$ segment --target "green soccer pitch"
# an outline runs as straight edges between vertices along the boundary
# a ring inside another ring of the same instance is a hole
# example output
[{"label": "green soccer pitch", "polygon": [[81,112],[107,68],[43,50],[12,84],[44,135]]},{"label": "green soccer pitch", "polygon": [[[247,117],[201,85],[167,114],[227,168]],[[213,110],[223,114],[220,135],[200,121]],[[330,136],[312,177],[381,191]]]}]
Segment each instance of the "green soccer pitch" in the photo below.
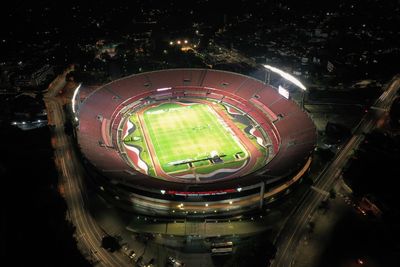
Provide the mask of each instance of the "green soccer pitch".
[{"label": "green soccer pitch", "polygon": [[[192,168],[196,168],[196,172],[205,173],[222,168],[239,167],[249,155],[240,141],[228,128],[225,123],[213,109],[209,105],[200,103],[183,104],[173,103],[164,103],[154,107],[152,107],[144,111],[142,115],[144,120],[145,126],[150,137],[151,144],[154,148],[156,158],[164,172],[169,173],[181,172],[188,169],[189,165],[184,162],[192,162]],[[220,156],[223,162],[211,164],[207,159],[215,155]]]}]

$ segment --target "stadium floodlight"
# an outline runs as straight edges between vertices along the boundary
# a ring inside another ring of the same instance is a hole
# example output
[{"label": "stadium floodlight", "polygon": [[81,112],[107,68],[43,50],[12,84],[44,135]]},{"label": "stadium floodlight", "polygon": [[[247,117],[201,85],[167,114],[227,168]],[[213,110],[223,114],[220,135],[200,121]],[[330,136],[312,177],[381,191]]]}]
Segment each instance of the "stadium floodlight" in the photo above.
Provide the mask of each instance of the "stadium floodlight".
[{"label": "stadium floodlight", "polygon": [[80,88],[82,83],[80,83],[75,90],[72,97],[72,110],[74,114],[76,113],[75,106],[75,100]]},{"label": "stadium floodlight", "polygon": [[283,96],[287,99],[289,99],[289,91],[285,89],[285,88],[280,85],[279,84],[278,90],[279,94]]},{"label": "stadium floodlight", "polygon": [[291,82],[302,89],[302,90],[306,90],[306,87],[296,78],[290,74],[279,69],[275,67],[269,65],[263,64],[264,67],[269,70],[280,75],[282,77]]},{"label": "stadium floodlight", "polygon": [[[75,105],[75,101],[77,100],[75,100],[80,88],[82,83],[80,83],[75,90],[72,97],[72,110],[74,114],[76,114]],[[75,121],[78,121],[78,119],[75,115]]]},{"label": "stadium floodlight", "polygon": [[173,89],[170,87],[164,87],[166,88],[161,88],[157,89],[157,92],[169,90]]}]

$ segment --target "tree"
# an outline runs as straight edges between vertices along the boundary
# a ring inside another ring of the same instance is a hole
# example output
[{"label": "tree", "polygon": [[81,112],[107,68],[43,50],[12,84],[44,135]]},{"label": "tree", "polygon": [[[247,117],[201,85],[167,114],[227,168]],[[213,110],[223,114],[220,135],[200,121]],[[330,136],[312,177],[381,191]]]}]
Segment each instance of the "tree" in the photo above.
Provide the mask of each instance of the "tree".
[{"label": "tree", "polygon": [[313,232],[315,228],[315,222],[311,221],[309,221],[307,225],[308,229],[309,234],[310,233],[314,233]]},{"label": "tree", "polygon": [[336,193],[334,189],[332,188],[329,192],[329,196],[331,199],[335,199],[336,197]]},{"label": "tree", "polygon": [[117,239],[118,238],[116,238],[112,236],[108,235],[102,238],[102,241],[101,246],[111,252],[113,252],[120,249],[121,247]]},{"label": "tree", "polygon": [[70,120],[67,120],[64,124],[64,130],[67,135],[71,136],[73,132],[73,128],[72,124]]}]

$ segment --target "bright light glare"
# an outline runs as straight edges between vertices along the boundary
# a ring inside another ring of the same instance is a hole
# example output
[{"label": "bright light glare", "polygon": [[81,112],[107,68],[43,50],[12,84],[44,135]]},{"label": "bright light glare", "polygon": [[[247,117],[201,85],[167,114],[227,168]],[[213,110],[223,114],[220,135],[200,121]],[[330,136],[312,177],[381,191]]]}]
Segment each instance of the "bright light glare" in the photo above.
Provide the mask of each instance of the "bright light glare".
[{"label": "bright light glare", "polygon": [[161,88],[157,89],[158,93],[160,91],[164,91],[172,89],[170,88],[172,87],[167,87],[165,88]]},{"label": "bright light glare", "polygon": [[188,40],[184,40],[184,43],[187,44],[188,42]]},{"label": "bright light glare", "polygon": [[286,98],[287,99],[289,98],[289,94],[288,90],[287,90],[281,86],[279,84],[278,90],[279,94],[280,94]]},{"label": "bright light glare", "polygon": [[165,194],[167,192],[164,190],[160,190],[161,194]]},{"label": "bright light glare", "polygon": [[262,65],[267,69],[271,70],[271,71],[276,73],[280,75],[282,77],[291,82],[299,87],[303,90],[306,90],[306,87],[296,78],[290,74],[283,71],[275,67],[268,65],[264,65],[266,64]]},{"label": "bright light glare", "polygon": [[75,100],[81,86],[81,83],[80,83],[75,90],[72,98],[72,110],[74,114],[76,113],[75,106]]},{"label": "bright light glare", "polygon": [[238,190],[236,191],[241,192],[242,190],[242,188],[240,187],[236,189]]}]

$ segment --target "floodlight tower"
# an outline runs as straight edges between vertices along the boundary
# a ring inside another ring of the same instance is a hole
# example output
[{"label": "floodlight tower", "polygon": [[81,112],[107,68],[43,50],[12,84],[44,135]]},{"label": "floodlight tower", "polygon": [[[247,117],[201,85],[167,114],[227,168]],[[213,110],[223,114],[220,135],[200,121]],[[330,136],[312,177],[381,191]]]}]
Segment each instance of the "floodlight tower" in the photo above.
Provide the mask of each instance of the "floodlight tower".
[{"label": "floodlight tower", "polygon": [[78,121],[79,102],[80,97],[79,96],[79,91],[81,87],[82,83],[80,83],[76,88],[74,91],[71,101],[72,110],[74,118],[74,122],[77,123]]},{"label": "floodlight tower", "polygon": [[[279,69],[275,67],[265,64],[263,64],[263,66],[266,70],[265,84],[266,82],[267,84],[267,76],[268,78],[268,85],[270,81],[270,72],[272,72],[276,73],[286,80],[292,83],[298,87],[302,90],[301,103],[301,107],[304,111],[304,99],[306,88],[299,80],[290,74]],[[288,92],[284,88],[280,86],[280,88],[279,93],[285,97],[288,98],[286,95],[288,95]],[[268,77],[267,75],[268,72]]]}]

